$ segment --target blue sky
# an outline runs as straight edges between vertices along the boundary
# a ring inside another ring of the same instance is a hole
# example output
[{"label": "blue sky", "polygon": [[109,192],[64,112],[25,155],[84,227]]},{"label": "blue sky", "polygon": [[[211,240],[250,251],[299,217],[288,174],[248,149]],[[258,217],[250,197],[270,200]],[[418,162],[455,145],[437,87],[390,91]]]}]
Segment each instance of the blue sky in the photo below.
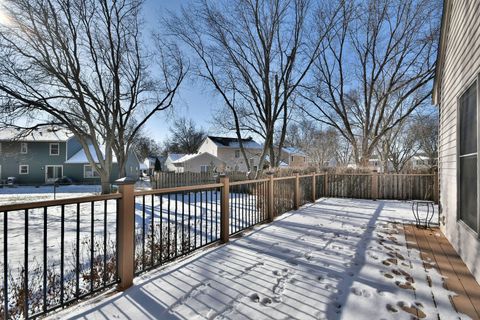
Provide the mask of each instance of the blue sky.
[{"label": "blue sky", "polygon": [[[162,112],[152,118],[145,126],[145,132],[151,137],[159,141],[164,141],[168,135],[169,127],[173,118],[173,114],[178,115],[182,115],[193,120],[200,126],[207,130],[211,131],[209,120],[210,120],[215,106],[215,99],[211,92],[205,89],[205,85],[201,85],[195,82],[190,79],[186,79],[183,83],[176,99],[174,109],[169,112]],[[175,11],[180,10],[182,4],[185,4],[191,1],[185,0],[146,0],[145,5],[145,34],[148,35],[151,31],[159,29],[160,20],[161,16],[165,14],[167,10]]]}]

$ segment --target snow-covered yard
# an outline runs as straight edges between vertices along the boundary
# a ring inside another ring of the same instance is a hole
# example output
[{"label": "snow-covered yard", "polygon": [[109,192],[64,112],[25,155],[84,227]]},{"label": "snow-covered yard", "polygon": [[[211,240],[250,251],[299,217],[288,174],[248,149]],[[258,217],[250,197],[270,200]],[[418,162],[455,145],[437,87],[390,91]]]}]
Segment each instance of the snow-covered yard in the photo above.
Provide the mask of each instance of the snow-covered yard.
[{"label": "snow-covered yard", "polygon": [[320,199],[314,204],[306,205],[297,211],[284,214],[273,223],[259,226],[242,237],[231,240],[229,244],[208,249],[181,262],[175,262],[163,269],[150,272],[136,279],[136,284],[125,292],[105,294],[52,316],[53,318],[88,319],[335,319],[411,319],[412,315],[434,319],[457,319],[466,317],[457,313],[451,305],[448,291],[442,286],[442,276],[433,268],[425,268],[417,250],[407,248],[401,223],[413,220],[408,202],[340,199]]}]

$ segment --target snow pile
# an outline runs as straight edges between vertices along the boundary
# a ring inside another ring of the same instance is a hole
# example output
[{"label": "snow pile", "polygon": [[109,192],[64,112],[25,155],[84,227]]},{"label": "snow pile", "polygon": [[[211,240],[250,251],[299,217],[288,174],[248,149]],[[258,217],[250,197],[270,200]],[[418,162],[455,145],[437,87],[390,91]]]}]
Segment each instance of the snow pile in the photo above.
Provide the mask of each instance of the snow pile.
[{"label": "snow pile", "polygon": [[136,279],[136,285],[124,292],[101,296],[95,299],[52,316],[53,318],[88,319],[314,319],[410,319],[412,315],[434,319],[438,316],[442,319],[467,318],[456,313],[449,300],[450,292],[443,288],[441,275],[433,268],[426,270],[417,250],[407,249],[400,222],[412,219],[410,204],[401,202],[336,199],[322,199],[313,205],[308,205],[295,212],[287,213],[271,224],[258,227],[243,237],[231,240],[230,244],[207,250],[181,262],[174,263],[162,270],[154,271]]}]

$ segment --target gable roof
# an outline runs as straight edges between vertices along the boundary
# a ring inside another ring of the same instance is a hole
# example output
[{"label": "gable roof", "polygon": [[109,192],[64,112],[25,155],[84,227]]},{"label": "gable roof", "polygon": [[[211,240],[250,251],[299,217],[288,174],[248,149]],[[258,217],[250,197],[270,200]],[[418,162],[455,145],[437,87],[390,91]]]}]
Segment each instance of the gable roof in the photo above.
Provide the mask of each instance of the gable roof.
[{"label": "gable roof", "polygon": [[174,162],[179,159],[186,155],[187,154],[173,153],[169,153],[167,157],[167,159],[169,159],[173,162]]},{"label": "gable roof", "polygon": [[302,151],[296,148],[292,147],[283,147],[282,150],[287,153],[291,155],[293,154],[295,155],[306,156],[306,154]]},{"label": "gable roof", "polygon": [[[82,148],[76,153],[64,162],[70,164],[88,164],[89,162],[84,149]],[[98,162],[98,158],[94,147],[92,144],[89,144],[89,150],[95,162]],[[116,159],[115,155],[112,155],[112,163],[117,163],[117,159]],[[100,146],[101,150],[102,148],[102,154],[104,158],[105,156],[105,151],[104,153],[105,148],[104,146]]]},{"label": "gable roof", "polygon": [[215,159],[224,163],[224,161],[213,155],[207,152],[203,152],[205,153],[186,154],[182,157],[172,162],[172,163],[177,164],[183,163],[191,160],[198,157],[203,156],[207,156],[211,158],[215,158]]},{"label": "gable roof", "polygon": [[[207,136],[207,138],[208,138],[214,142],[217,146],[217,147],[224,148],[240,148],[239,138],[227,137],[211,136]],[[254,141],[252,137],[247,137],[249,138],[242,138],[241,141],[243,144],[244,148],[249,149],[260,149],[264,148],[260,144],[255,141]]]},{"label": "gable roof", "polygon": [[27,131],[19,129],[13,128],[8,128],[0,129],[0,141],[9,141],[32,142],[62,142],[66,141],[74,135],[68,130],[63,128],[53,127],[44,127],[36,129]]}]

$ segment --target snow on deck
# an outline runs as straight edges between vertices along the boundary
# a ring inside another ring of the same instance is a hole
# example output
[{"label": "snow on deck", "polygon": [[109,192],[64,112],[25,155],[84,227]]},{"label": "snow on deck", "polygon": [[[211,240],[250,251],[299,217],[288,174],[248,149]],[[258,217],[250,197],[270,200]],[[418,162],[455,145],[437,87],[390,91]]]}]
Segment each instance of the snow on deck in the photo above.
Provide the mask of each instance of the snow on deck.
[{"label": "snow on deck", "polygon": [[[295,212],[290,212],[276,219],[274,223],[258,226],[252,231],[239,238],[232,239],[228,245],[217,246],[199,253],[181,262],[174,262],[164,269],[150,272],[136,279],[134,286],[124,292],[105,294],[52,316],[52,318],[87,319],[410,319],[413,314],[430,319],[449,319],[468,318],[455,312],[449,300],[450,291],[443,288],[441,275],[433,268],[425,269],[417,251],[413,249],[407,249],[401,225],[393,222],[411,222],[412,216],[409,202],[338,199],[322,199]],[[427,274],[432,283],[427,283]],[[434,292],[435,302],[431,299]]]}]

